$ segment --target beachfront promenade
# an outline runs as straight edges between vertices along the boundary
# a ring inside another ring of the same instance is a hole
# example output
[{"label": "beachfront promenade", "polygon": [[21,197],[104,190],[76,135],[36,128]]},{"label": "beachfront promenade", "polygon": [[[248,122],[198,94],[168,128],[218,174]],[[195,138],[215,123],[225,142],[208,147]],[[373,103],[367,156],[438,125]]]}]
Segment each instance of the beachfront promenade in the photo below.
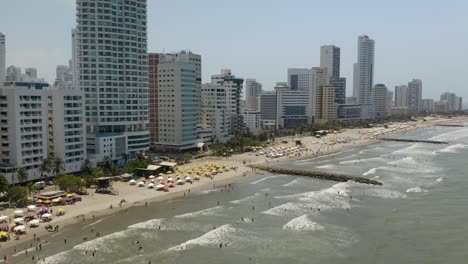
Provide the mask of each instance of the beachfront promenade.
[{"label": "beachfront promenade", "polygon": [[366,178],[360,177],[355,176],[343,175],[332,173],[317,171],[309,171],[293,169],[282,168],[274,166],[260,165],[247,165],[252,168],[272,173],[292,175],[299,176],[303,176],[332,181],[343,182],[352,181],[365,184],[377,185],[381,186],[383,184],[377,181]]}]

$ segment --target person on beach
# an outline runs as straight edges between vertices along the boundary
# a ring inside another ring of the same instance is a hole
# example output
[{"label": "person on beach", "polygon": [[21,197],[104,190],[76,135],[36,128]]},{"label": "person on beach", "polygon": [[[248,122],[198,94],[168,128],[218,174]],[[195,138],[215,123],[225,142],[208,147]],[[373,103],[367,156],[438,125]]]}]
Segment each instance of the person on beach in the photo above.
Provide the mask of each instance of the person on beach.
[{"label": "person on beach", "polygon": [[67,242],[67,239],[64,239],[64,244],[68,243]]}]

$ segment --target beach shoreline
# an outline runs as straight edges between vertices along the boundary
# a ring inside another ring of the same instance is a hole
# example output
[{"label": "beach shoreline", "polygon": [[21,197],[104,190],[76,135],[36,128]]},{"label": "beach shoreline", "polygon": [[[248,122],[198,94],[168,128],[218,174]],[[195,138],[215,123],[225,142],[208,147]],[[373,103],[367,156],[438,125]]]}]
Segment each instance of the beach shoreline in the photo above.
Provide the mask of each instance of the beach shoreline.
[{"label": "beach shoreline", "polygon": [[[35,229],[28,229],[28,234],[23,236],[18,240],[11,240],[1,244],[1,254],[8,256],[15,255],[15,249],[17,254],[26,248],[30,248],[31,242],[35,246],[37,241],[33,241],[33,234],[37,235],[42,241],[47,240],[70,228],[83,225],[90,226],[115,213],[134,207],[141,207],[149,204],[186,196],[189,192],[194,195],[238,182],[250,177],[264,174],[260,172],[256,172],[244,165],[244,161],[248,161],[246,165],[253,164],[288,162],[299,160],[311,159],[369,145],[379,142],[380,140],[365,136],[373,129],[347,129],[341,134],[327,136],[319,140],[324,141],[331,140],[337,137],[352,137],[350,143],[323,146],[311,143],[317,139],[310,137],[302,138],[306,147],[312,150],[299,156],[290,157],[286,156],[278,159],[268,159],[264,156],[255,156],[253,152],[234,155],[228,158],[212,157],[206,157],[181,166],[182,170],[208,162],[214,162],[238,167],[237,171],[233,170],[217,175],[212,179],[202,177],[201,181],[197,183],[178,186],[168,193],[158,192],[150,189],[131,186],[123,182],[115,182],[113,187],[120,193],[116,196],[101,194],[91,194],[83,197],[83,201],[75,205],[69,205],[64,207],[67,213],[61,217],[54,217],[51,224],[60,226],[60,233],[50,233],[45,230],[43,225]],[[454,119],[439,119],[422,123],[412,122],[410,126],[389,134],[405,132],[434,125],[439,123],[454,122]],[[123,199],[129,201],[120,207],[118,202]],[[292,146],[293,141],[287,144],[278,144],[275,146]],[[455,122],[465,121],[468,119],[464,118],[455,120]],[[112,203],[113,208],[109,209]],[[406,125],[409,123],[401,123]]]}]

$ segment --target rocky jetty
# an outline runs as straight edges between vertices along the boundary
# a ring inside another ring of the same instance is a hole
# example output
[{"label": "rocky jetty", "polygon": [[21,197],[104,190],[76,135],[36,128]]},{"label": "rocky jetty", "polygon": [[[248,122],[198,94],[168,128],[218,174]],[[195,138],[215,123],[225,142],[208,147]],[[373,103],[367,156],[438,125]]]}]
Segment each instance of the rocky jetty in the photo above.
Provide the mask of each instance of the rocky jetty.
[{"label": "rocky jetty", "polygon": [[273,173],[282,174],[301,176],[311,177],[321,179],[342,182],[352,181],[365,184],[377,185],[381,186],[383,184],[377,181],[366,178],[353,176],[343,175],[325,172],[317,171],[310,171],[291,169],[277,167],[273,166],[261,165],[249,165],[249,167],[256,169],[265,171]]},{"label": "rocky jetty", "polygon": [[456,124],[435,124],[435,126],[448,127],[465,127],[464,125]]},{"label": "rocky jetty", "polygon": [[437,144],[448,144],[448,142],[439,141],[427,140],[409,139],[390,138],[389,138],[378,138],[379,140],[386,141],[406,142],[416,143],[420,143]]}]

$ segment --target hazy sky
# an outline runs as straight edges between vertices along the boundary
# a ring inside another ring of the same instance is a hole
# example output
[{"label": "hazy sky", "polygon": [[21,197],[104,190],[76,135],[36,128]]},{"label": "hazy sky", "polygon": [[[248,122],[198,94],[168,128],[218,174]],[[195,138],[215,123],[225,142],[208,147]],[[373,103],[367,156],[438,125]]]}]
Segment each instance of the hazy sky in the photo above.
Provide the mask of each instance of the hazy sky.
[{"label": "hazy sky", "polygon": [[[376,41],[375,83],[385,83],[392,91],[395,85],[404,84],[413,78],[423,79],[423,98],[438,98],[442,91],[451,91],[468,98],[468,0],[435,1],[431,0],[397,0],[387,1],[365,0],[337,0],[333,1],[299,0],[148,0],[148,38],[149,52],[176,51],[187,49],[202,55],[204,82],[209,82],[210,75],[218,72],[222,68],[231,68],[236,76],[247,78],[255,78],[263,84],[264,89],[271,90],[277,81],[286,81],[287,67],[318,67],[320,45],[331,44],[341,47],[341,66],[342,76],[347,78],[348,96],[352,89],[352,68],[357,56],[357,36],[365,33]],[[50,81],[54,81],[56,65],[67,64],[71,53],[70,31],[75,24],[74,0],[0,0],[0,31],[7,36],[7,65],[38,68],[38,74]]]}]

